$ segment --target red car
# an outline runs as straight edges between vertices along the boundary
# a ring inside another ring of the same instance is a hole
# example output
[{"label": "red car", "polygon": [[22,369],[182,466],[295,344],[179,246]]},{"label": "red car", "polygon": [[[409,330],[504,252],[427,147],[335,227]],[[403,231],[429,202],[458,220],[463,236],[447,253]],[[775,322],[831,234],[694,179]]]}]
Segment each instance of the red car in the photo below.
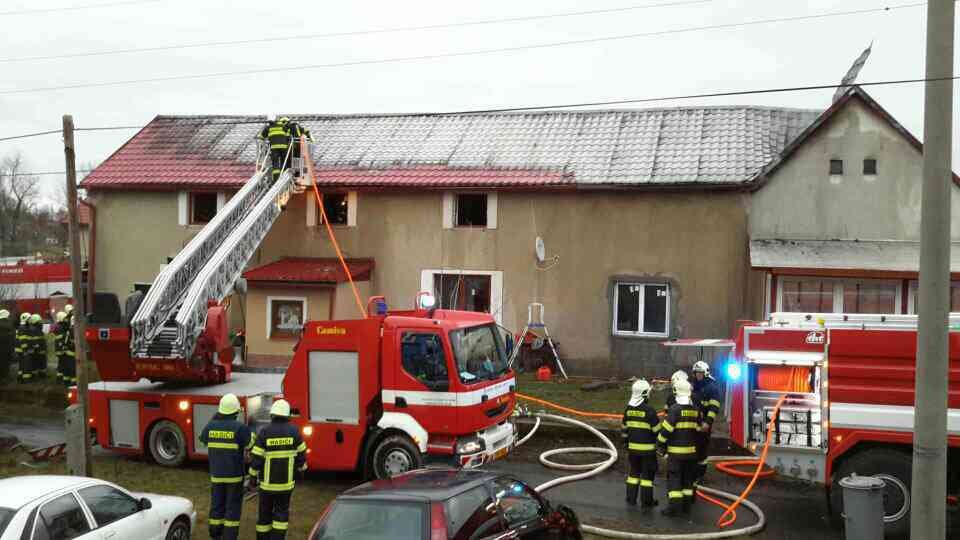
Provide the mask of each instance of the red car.
[{"label": "red car", "polygon": [[582,539],[578,519],[573,511],[563,506],[554,507],[530,487],[519,480],[503,474],[474,470],[444,470],[416,470],[387,480],[376,480],[351,489],[338,496],[324,511],[309,536],[310,540],[449,540],[517,538],[536,540],[543,539]]}]

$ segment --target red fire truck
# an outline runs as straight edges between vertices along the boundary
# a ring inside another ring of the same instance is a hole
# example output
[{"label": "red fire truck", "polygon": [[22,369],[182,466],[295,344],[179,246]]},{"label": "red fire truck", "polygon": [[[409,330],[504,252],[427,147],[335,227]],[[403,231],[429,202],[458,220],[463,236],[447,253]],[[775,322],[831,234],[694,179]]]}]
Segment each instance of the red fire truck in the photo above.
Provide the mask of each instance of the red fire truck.
[{"label": "red fire truck", "polygon": [[[198,380],[188,384],[156,371],[162,362],[145,362],[130,355],[129,327],[90,327],[86,333],[92,356],[106,381],[90,385],[90,425],[100,446],[127,454],[148,454],[161,465],[176,466],[188,459],[205,459],[206,449],[199,441],[199,433],[215,412],[221,396],[231,391],[240,398],[245,419],[253,425],[267,421],[272,400],[282,397],[290,402],[293,419],[309,448],[307,462],[311,470],[342,471],[359,470],[368,477],[388,477],[420,466],[427,456],[471,468],[504,456],[514,444],[515,430],[509,419],[515,405],[515,376],[507,366],[504,337],[490,314],[428,309],[388,312],[381,298],[370,303],[376,314],[366,319],[308,322],[285,374],[226,371],[227,382],[212,385]],[[226,323],[212,308],[207,320],[207,331],[200,341],[211,340],[210,350],[222,357],[226,348],[214,327]],[[149,373],[160,373],[153,382],[140,378]],[[417,305],[426,304],[418,294]]]},{"label": "red fire truck", "polygon": [[[833,516],[840,516],[841,490],[832,488],[839,479],[854,473],[881,477],[886,482],[885,517],[887,531],[900,536],[909,530],[916,343],[916,316],[774,313],[768,322],[744,324],[739,329],[733,354],[726,368],[729,395],[727,415],[732,441],[757,453],[763,445],[776,402],[784,393],[788,395],[777,416],[766,463],[782,474],[826,485]],[[949,438],[948,492],[960,492],[960,332],[950,332]]]}]

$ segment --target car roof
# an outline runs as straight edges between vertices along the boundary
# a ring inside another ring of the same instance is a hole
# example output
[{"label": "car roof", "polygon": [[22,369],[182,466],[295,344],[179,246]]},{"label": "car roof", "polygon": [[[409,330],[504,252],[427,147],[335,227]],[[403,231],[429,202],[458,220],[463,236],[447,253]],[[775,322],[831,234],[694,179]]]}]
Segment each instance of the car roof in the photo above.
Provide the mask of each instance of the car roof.
[{"label": "car roof", "polygon": [[21,476],[8,478],[0,480],[0,507],[18,508],[46,495],[60,491],[83,486],[98,482],[97,480],[86,477],[49,475],[32,475],[30,476]]},{"label": "car roof", "polygon": [[387,498],[400,499],[413,498],[434,501],[442,501],[481,485],[502,475],[498,473],[476,470],[440,469],[425,469],[410,472],[387,479],[371,481],[345,491],[340,497],[354,499],[362,498],[371,499],[383,499]]}]

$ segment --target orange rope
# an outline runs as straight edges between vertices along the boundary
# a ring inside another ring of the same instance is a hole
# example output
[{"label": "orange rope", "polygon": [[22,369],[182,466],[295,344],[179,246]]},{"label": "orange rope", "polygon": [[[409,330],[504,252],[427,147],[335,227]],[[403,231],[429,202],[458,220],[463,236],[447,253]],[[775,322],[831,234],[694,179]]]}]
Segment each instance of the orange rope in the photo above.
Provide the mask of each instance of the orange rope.
[{"label": "orange rope", "polygon": [[[301,152],[306,162],[308,171],[310,175],[313,189],[321,215],[331,241],[335,249],[338,258],[345,272],[352,289],[355,300],[363,318],[367,318],[368,314],[364,305],[360,298],[359,292],[333,231],[324,209],[322,197],[318,189],[313,166],[312,157],[309,151]],[[300,145],[302,149],[307,148],[305,136],[301,135]]]},{"label": "orange rope", "polygon": [[622,420],[623,415],[621,414],[597,413],[582,411],[566,407],[547,401],[522,394],[516,393],[517,397],[526,401],[534,402],[558,410],[579,416],[597,418],[605,418]]}]

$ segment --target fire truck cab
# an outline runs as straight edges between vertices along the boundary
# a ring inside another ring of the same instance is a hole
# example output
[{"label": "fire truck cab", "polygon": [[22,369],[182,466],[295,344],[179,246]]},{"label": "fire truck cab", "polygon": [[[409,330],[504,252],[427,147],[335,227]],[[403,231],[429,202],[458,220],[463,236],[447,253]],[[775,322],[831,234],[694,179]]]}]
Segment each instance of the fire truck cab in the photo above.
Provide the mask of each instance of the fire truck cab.
[{"label": "fire truck cab", "polygon": [[[765,442],[767,425],[772,419],[774,424],[766,462],[780,474],[825,485],[834,517],[841,516],[841,489],[832,487],[842,478],[854,473],[879,477],[885,481],[885,518],[887,532],[899,536],[909,531],[916,344],[916,316],[895,315],[868,315],[773,313],[769,321],[743,324],[738,330],[734,352],[726,366],[729,395],[727,417],[729,421],[731,441],[758,454]],[[960,332],[950,331],[949,442],[948,493],[960,492]],[[777,416],[772,416],[776,403],[783,394],[787,396]],[[951,329],[960,321],[951,319]]]}]

